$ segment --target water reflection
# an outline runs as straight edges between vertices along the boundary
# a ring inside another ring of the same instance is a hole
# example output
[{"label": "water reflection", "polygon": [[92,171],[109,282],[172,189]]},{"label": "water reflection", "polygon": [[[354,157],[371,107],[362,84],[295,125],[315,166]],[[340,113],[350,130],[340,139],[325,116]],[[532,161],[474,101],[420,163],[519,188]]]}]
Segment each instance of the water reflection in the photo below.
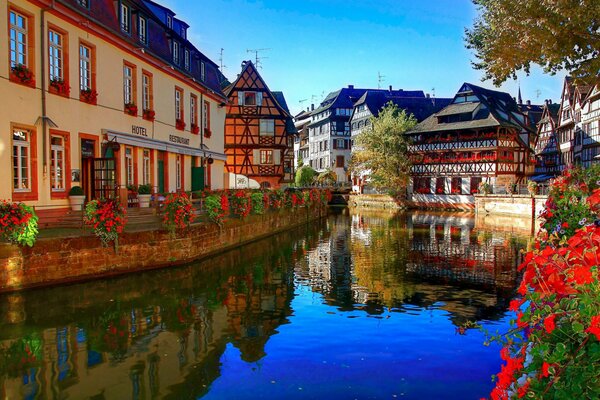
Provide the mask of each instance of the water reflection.
[{"label": "water reflection", "polygon": [[[339,365],[357,367],[354,351],[347,354],[336,346],[360,342],[372,328],[363,316],[390,319],[389,330],[380,332],[382,343],[370,338],[369,347],[388,346],[402,329],[423,323],[413,319],[434,315],[457,326],[469,320],[498,320],[503,317],[514,284],[517,253],[523,242],[503,233],[477,229],[471,215],[454,215],[361,213],[332,215],[326,222],[279,235],[194,265],[83,284],[10,294],[0,297],[0,397],[5,398],[49,399],[53,398],[134,399],[157,398],[262,398],[345,397],[367,393],[377,398],[397,389],[398,376],[390,376],[389,387],[380,377],[360,390],[346,387],[347,371],[328,370],[323,375],[341,383],[326,388],[317,384],[321,360],[345,358]],[[402,372],[402,367],[391,368],[387,361],[408,357],[400,342],[392,350],[386,348],[384,359],[372,350],[373,365],[363,367]],[[421,345],[417,328],[409,335],[415,348]],[[299,382],[317,391],[298,393]],[[426,388],[414,385],[411,392],[424,394]],[[346,317],[345,322],[335,319],[338,314]],[[422,346],[432,346],[426,339]],[[490,386],[487,378],[482,387]],[[316,361],[318,368],[309,367]]]}]

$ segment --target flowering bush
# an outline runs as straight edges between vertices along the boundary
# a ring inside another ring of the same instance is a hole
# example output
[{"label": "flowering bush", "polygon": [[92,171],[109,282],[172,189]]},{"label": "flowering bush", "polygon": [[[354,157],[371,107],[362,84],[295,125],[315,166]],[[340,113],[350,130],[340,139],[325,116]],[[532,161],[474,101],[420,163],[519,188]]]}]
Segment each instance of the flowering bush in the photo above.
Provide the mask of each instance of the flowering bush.
[{"label": "flowering bush", "polygon": [[285,194],[283,191],[279,190],[275,190],[271,192],[270,193],[270,207],[277,210],[282,208],[284,204]]},{"label": "flowering bush", "polygon": [[128,103],[124,105],[124,109],[125,113],[126,113],[133,116],[137,116],[138,108],[136,107],[138,106],[133,103]]},{"label": "flowering bush", "polygon": [[11,67],[11,75],[17,80],[22,83],[30,85],[34,85],[35,84],[34,80],[33,73],[28,67],[22,64],[18,64]]},{"label": "flowering bush", "polygon": [[80,100],[90,104],[96,104],[97,98],[98,93],[94,90],[90,89],[85,89],[80,91]]},{"label": "flowering bush", "polygon": [[192,203],[189,197],[186,193],[172,193],[167,196],[164,202],[164,212],[162,221],[164,226],[170,233],[174,233],[178,229],[185,229],[190,225],[194,218]]},{"label": "flowering bush", "polygon": [[142,113],[143,118],[146,120],[150,121],[154,121],[155,119],[155,111],[150,109],[144,109]]},{"label": "flowering bush", "polygon": [[70,91],[70,86],[63,80],[58,78],[54,78],[50,80],[49,86],[49,90],[50,92],[62,95],[68,96]]},{"label": "flowering bush", "polygon": [[[263,193],[259,192],[253,192],[250,196],[251,199],[252,213],[258,215],[264,214],[265,210],[265,196]],[[267,206],[268,204],[268,196],[267,198]]]},{"label": "flowering bush", "polygon": [[112,241],[117,249],[118,243],[118,237],[123,231],[126,221],[126,211],[117,200],[111,199],[105,200],[92,200],[86,204],[84,215],[84,223],[92,228],[95,235],[99,237],[103,245],[106,246]]},{"label": "flowering bush", "polygon": [[512,321],[515,328],[510,335],[495,338],[503,344],[501,356],[505,363],[496,377],[496,385],[491,394],[492,399],[526,398],[545,399],[591,399],[600,398],[600,325],[600,286],[598,280],[600,260],[600,226],[596,213],[600,205],[600,189],[597,188],[600,168],[568,171],[552,183],[543,224],[553,230],[549,235],[546,229],[541,230],[533,250],[527,254],[519,269],[524,275],[518,289],[519,297],[511,302],[510,309],[518,314],[516,321]]},{"label": "flowering bush", "polygon": [[38,232],[38,218],[35,214],[33,208],[21,203],[11,203],[4,200],[0,204],[0,238],[9,242],[32,247],[36,240]]},{"label": "flowering bush", "polygon": [[211,194],[206,196],[204,200],[204,205],[207,214],[210,220],[220,226],[222,226],[225,216],[229,214],[229,203],[227,195],[223,193],[219,195],[215,194]]},{"label": "flowering bush", "polygon": [[230,199],[231,206],[231,210],[234,215],[243,219],[249,215],[252,209],[252,202],[246,191],[242,190],[236,190]]}]

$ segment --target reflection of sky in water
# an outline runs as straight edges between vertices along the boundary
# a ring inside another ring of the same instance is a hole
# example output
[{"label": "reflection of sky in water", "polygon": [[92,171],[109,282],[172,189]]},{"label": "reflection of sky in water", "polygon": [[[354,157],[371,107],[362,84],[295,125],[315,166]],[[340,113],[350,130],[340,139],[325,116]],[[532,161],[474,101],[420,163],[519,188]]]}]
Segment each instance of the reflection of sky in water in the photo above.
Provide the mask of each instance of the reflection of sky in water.
[{"label": "reflection of sky in water", "polygon": [[[340,312],[337,308],[325,305],[321,296],[305,286],[299,286],[292,304],[294,315],[289,317],[290,323],[279,327],[279,333],[271,337],[265,348],[267,356],[253,365],[241,361],[238,350],[229,345],[222,357],[221,377],[214,382],[206,398],[211,399],[257,398],[272,399],[346,399],[397,398],[418,399],[477,399],[487,394],[493,387],[489,377],[499,370],[500,360],[497,346],[483,347],[484,336],[473,329],[465,336],[457,335],[455,326],[450,322],[448,313],[440,309],[437,304],[429,308],[409,307],[407,312],[387,312],[380,316],[369,316],[365,311]],[[486,324],[489,330],[508,330],[508,316],[499,322]]]}]

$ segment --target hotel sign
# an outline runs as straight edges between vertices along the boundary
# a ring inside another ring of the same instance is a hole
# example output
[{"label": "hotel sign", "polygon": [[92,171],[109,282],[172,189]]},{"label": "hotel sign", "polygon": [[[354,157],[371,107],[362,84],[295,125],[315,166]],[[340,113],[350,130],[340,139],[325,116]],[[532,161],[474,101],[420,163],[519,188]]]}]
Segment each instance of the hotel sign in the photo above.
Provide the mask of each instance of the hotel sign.
[{"label": "hotel sign", "polygon": [[146,137],[148,136],[146,128],[139,126],[132,125],[132,134],[133,134]]},{"label": "hotel sign", "polygon": [[173,143],[187,145],[189,146],[189,143],[190,139],[174,135],[169,135],[169,141]]}]

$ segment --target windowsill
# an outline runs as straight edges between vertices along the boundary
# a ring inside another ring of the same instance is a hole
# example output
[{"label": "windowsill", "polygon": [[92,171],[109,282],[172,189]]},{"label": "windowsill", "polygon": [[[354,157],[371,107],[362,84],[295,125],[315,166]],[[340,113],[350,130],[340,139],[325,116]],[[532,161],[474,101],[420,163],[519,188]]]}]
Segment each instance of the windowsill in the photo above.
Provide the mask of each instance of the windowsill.
[{"label": "windowsill", "polygon": [[37,192],[27,191],[13,191],[12,198],[13,201],[34,201],[38,200],[38,196]]},{"label": "windowsill", "polygon": [[35,78],[28,82],[24,82],[17,77],[13,74],[11,73],[9,77],[9,80],[14,83],[24,86],[28,87],[35,88]]},{"label": "windowsill", "polygon": [[67,192],[66,190],[53,190],[55,189],[51,190],[51,199],[65,199],[68,197]]},{"label": "windowsill", "polygon": [[84,98],[80,96],[79,100],[84,103],[92,105],[97,105],[97,100],[89,101]]},{"label": "windowsill", "polygon": [[48,93],[62,97],[67,98],[69,98],[69,94],[70,95],[69,91],[63,92],[61,92],[51,87],[48,88]]}]

